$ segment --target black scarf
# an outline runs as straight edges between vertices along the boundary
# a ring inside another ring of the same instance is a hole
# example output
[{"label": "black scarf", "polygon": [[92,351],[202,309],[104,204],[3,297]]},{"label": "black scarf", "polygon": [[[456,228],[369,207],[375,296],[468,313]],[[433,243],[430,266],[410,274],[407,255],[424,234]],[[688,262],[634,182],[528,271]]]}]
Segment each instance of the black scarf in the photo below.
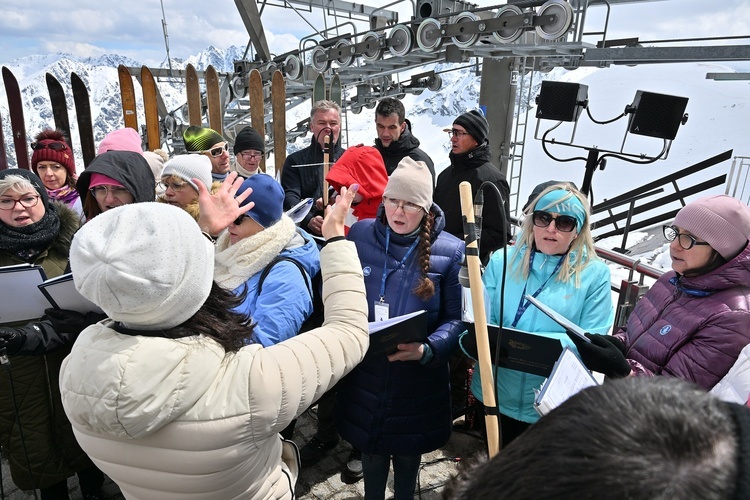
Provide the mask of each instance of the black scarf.
[{"label": "black scarf", "polygon": [[0,249],[7,251],[28,262],[33,261],[38,255],[47,250],[59,235],[61,222],[55,207],[50,204],[45,211],[45,215],[38,222],[22,227],[14,227],[0,222]]}]

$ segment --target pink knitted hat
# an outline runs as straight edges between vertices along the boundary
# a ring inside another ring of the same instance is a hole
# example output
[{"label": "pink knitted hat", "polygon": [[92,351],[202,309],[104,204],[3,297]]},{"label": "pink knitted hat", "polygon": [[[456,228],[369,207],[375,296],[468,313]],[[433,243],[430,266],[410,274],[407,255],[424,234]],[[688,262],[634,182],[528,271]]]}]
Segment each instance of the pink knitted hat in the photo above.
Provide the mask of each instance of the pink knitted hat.
[{"label": "pink knitted hat", "polygon": [[674,225],[686,230],[705,241],[725,259],[730,260],[740,253],[747,246],[750,235],[750,208],[740,200],[726,195],[715,195],[700,198],[688,204],[679,211],[674,221]]}]

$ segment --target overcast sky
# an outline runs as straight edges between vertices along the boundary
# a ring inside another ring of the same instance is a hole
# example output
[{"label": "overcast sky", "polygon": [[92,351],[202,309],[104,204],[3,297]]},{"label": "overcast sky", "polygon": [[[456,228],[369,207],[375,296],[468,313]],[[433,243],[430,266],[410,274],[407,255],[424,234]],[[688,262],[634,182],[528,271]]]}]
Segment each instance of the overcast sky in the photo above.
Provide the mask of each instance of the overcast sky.
[{"label": "overcast sky", "polygon": [[[55,2],[30,2],[26,0],[0,0],[0,65],[23,56],[64,52],[83,57],[114,53],[128,56],[146,65],[158,65],[165,60],[166,52],[162,29],[162,7],[159,0],[61,0]],[[608,39],[639,36],[641,40],[661,40],[687,37],[732,36],[750,35],[750,0],[636,0],[631,4],[615,5],[611,13]],[[245,46],[248,41],[247,32],[237,12],[235,0],[163,0],[163,8],[168,30],[171,57],[186,58],[212,45],[222,48],[232,45]],[[312,33],[312,28],[291,10],[267,5],[261,17],[271,52],[279,54],[298,48],[299,39]],[[588,30],[602,29],[603,7],[590,7],[586,26]],[[324,19],[322,10],[317,8],[307,15],[309,22],[317,28],[336,23],[330,18]],[[400,20],[408,20],[411,15],[411,2],[404,0]],[[482,6],[500,5],[505,2],[480,0],[473,2]],[[365,0],[364,4],[379,5],[392,2]],[[733,42],[739,44],[750,44],[750,38]],[[279,6],[282,0],[268,0]]]}]

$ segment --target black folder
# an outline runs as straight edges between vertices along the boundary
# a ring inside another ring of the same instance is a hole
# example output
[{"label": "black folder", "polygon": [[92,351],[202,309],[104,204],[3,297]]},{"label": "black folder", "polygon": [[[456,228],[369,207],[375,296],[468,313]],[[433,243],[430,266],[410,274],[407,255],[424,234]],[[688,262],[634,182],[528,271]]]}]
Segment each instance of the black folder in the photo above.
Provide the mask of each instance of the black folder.
[{"label": "black folder", "polygon": [[381,322],[370,322],[370,345],[367,354],[368,356],[377,355],[389,355],[397,352],[397,345],[414,342],[422,342],[429,336],[426,311],[422,310],[417,312],[397,317]]},{"label": "black folder", "polygon": [[[502,334],[499,327],[494,325],[488,325],[488,333],[490,344],[490,355],[495,365],[501,367],[541,376],[548,377],[562,352],[563,348],[559,340],[528,332],[506,327],[502,328]],[[473,323],[468,323],[468,334],[462,337],[462,345],[469,355],[478,360],[475,330]],[[500,347],[498,355],[496,357],[498,338]]]}]

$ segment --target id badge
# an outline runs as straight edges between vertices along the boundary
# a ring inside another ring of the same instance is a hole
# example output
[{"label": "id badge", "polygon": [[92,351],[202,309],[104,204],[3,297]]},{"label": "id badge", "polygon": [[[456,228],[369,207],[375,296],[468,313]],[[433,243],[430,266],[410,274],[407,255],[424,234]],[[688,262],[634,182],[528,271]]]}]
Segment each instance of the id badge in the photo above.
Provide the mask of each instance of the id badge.
[{"label": "id badge", "polygon": [[385,302],[377,301],[374,306],[374,318],[376,322],[384,321],[389,319],[389,304]]}]

